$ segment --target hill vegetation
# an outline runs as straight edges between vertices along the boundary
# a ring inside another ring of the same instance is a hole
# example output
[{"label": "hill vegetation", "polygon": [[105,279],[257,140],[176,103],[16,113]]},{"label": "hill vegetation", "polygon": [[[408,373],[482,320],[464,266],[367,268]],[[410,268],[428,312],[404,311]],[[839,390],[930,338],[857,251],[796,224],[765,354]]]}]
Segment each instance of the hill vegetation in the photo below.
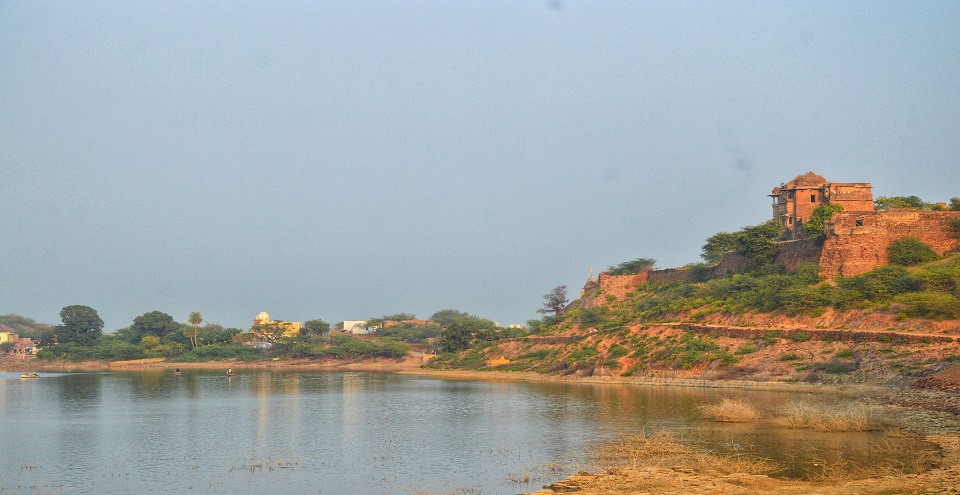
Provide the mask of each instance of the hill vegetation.
[{"label": "hill vegetation", "polygon": [[[770,221],[732,233],[722,232],[708,238],[701,255],[707,263],[688,265],[692,280],[658,284],[647,282],[631,285],[629,276],[654,267],[654,260],[643,258],[615,265],[596,282],[587,283],[583,296],[561,312],[527,323],[535,335],[506,341],[478,341],[467,351],[442,354],[431,366],[602,376],[630,376],[724,378],[823,381],[895,377],[960,363],[960,256],[950,252],[942,259],[927,245],[914,238],[902,238],[889,245],[890,264],[856,276],[823,280],[816,264],[800,265],[788,272],[772,262],[783,230],[777,221]],[[747,259],[746,270],[714,278],[713,266],[732,251]],[[809,235],[820,233],[833,212],[823,210]],[[485,363],[501,355],[510,362],[492,367]],[[960,238],[960,225],[951,225],[955,236]],[[900,204],[888,197],[883,203]]]}]

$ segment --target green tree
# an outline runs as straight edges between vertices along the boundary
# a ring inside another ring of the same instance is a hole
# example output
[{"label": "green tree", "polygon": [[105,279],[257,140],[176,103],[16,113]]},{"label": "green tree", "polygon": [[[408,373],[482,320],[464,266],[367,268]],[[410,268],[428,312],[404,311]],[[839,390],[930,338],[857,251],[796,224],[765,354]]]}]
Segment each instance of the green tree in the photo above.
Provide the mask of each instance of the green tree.
[{"label": "green tree", "polygon": [[275,321],[268,323],[262,323],[254,327],[255,333],[259,336],[262,341],[269,342],[275,342],[282,337],[286,330],[286,327],[282,325],[283,321]]},{"label": "green tree", "polygon": [[890,258],[890,262],[896,264],[906,266],[911,266],[935,260],[939,257],[930,246],[914,237],[907,236],[893,241],[887,248]]},{"label": "green tree", "polygon": [[901,196],[889,197],[881,196],[876,198],[874,202],[876,210],[904,209],[921,210],[930,210],[932,205],[923,201],[918,197],[914,195],[912,196]]},{"label": "green tree", "polygon": [[61,344],[73,343],[85,346],[94,346],[102,334],[104,323],[95,310],[87,306],[74,305],[62,308],[60,313],[62,324],[56,327],[57,342]]},{"label": "green tree", "polygon": [[430,317],[430,321],[435,322],[443,326],[448,326],[453,323],[458,322],[462,323],[467,322],[472,322],[479,328],[492,328],[496,327],[496,323],[490,320],[479,317],[466,312],[452,309],[444,309],[436,312]]},{"label": "green tree", "polygon": [[381,318],[381,320],[386,321],[396,321],[413,320],[417,319],[416,314],[400,313],[390,315],[386,315]]},{"label": "green tree", "polygon": [[815,237],[824,234],[825,225],[832,217],[834,213],[843,211],[843,206],[835,203],[830,203],[819,206],[815,208],[810,217],[803,225],[803,228],[810,237]]},{"label": "green tree", "polygon": [[458,321],[451,324],[441,331],[440,340],[440,346],[443,352],[460,352],[470,347],[475,339],[475,334],[479,331],[474,322]]},{"label": "green tree", "polygon": [[189,313],[188,319],[189,323],[193,326],[193,334],[191,338],[191,343],[194,350],[198,345],[197,339],[198,335],[198,327],[203,320],[201,313],[197,311]]},{"label": "green tree", "polygon": [[550,292],[544,295],[543,297],[546,301],[543,308],[537,310],[538,313],[545,314],[551,312],[555,315],[559,315],[563,314],[568,303],[567,292],[567,285],[561,285],[556,287]]},{"label": "green tree", "polygon": [[39,347],[46,347],[55,344],[57,339],[56,331],[55,327],[47,326],[43,328],[36,331],[34,337]]},{"label": "green tree", "polygon": [[701,258],[705,260],[708,264],[714,265],[718,264],[726,253],[735,251],[736,247],[735,235],[727,232],[719,232],[708,238],[702,248]]},{"label": "green tree", "polygon": [[181,331],[181,325],[175,321],[171,315],[158,311],[151,311],[135,318],[130,328],[135,334],[137,339],[136,343],[146,335],[152,335],[163,338],[169,335],[176,335],[183,339]]},{"label": "green tree", "polygon": [[637,258],[617,265],[609,266],[605,272],[611,275],[633,275],[638,274],[644,271],[653,269],[656,262],[656,260],[649,258]]},{"label": "green tree", "polygon": [[321,319],[305,321],[303,327],[301,330],[301,334],[309,336],[313,335],[317,336],[321,336],[329,334],[330,328],[330,324]]},{"label": "green tree", "polygon": [[952,197],[949,202],[948,209],[951,211],[960,211],[960,197]]},{"label": "green tree", "polygon": [[784,228],[778,220],[773,219],[758,225],[746,227],[734,234],[736,252],[746,257],[751,268],[758,268],[773,263],[777,252],[776,242],[783,234]]}]

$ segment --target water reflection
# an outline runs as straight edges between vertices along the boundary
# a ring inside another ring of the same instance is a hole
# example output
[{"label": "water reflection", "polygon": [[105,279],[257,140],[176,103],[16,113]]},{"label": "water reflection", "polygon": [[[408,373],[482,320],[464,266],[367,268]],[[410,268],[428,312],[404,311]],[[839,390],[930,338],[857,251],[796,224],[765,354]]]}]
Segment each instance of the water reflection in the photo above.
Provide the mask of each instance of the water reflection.
[{"label": "water reflection", "polygon": [[[713,450],[747,452],[777,459],[795,471],[813,455],[862,451],[861,461],[868,462],[883,438],[873,434],[840,435],[781,429],[768,424],[722,425],[700,421],[695,408],[728,392],[714,390],[565,383],[508,383],[463,381],[368,373],[322,373],[267,370],[242,371],[231,377],[218,370],[184,370],[180,377],[168,372],[131,372],[96,374],[66,374],[28,381],[4,380],[0,387],[0,416],[9,427],[0,431],[0,482],[6,493],[12,493],[10,466],[40,462],[42,469],[30,474],[47,481],[50,493],[63,487],[63,493],[184,492],[194,490],[253,493],[403,493],[390,487],[440,488],[473,487],[488,493],[515,493],[538,488],[511,485],[506,478],[546,463],[583,452],[586,447],[604,439],[667,429]],[[747,393],[764,410],[797,396],[790,393]]]}]

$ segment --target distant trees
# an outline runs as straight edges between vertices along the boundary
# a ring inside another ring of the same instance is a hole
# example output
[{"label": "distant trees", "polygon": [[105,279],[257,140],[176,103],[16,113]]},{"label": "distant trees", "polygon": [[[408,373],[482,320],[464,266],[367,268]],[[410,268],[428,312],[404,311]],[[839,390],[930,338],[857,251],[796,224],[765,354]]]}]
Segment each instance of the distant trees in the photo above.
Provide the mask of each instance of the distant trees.
[{"label": "distant trees", "polygon": [[747,258],[748,264],[751,268],[756,268],[773,263],[777,252],[776,241],[780,239],[784,232],[784,228],[778,220],[773,219],[758,225],[746,227],[735,233],[735,251]]},{"label": "distant trees", "polygon": [[151,311],[135,318],[130,328],[132,332],[133,343],[138,343],[143,336],[150,335],[156,336],[162,339],[169,335],[175,339],[179,338],[181,342],[186,338],[181,332],[181,324],[175,321],[171,315],[158,311]]},{"label": "distant trees", "polygon": [[949,210],[956,211],[960,211],[960,198],[955,197],[950,199],[949,205],[942,203],[932,203],[923,201],[918,197],[914,195],[910,196],[899,196],[889,197],[881,196],[876,198],[874,202],[875,209],[879,211],[894,209],[928,210],[939,211]]},{"label": "distant trees", "polygon": [[254,333],[264,341],[273,343],[283,336],[287,329],[281,320],[267,323],[261,323],[254,327]]},{"label": "distant trees", "polygon": [[492,328],[496,326],[495,322],[471,314],[466,312],[452,309],[444,309],[436,312],[430,317],[430,321],[435,322],[443,326],[448,326],[454,323],[475,323],[478,328]]},{"label": "distant trees", "polygon": [[401,313],[395,314],[382,316],[382,321],[395,321],[414,320],[418,318],[415,314]]},{"label": "distant trees", "polygon": [[189,323],[193,326],[193,334],[191,338],[191,344],[194,349],[198,346],[197,340],[198,332],[198,326],[203,320],[202,316],[200,312],[195,311],[190,313],[188,319]]},{"label": "distant trees", "polygon": [[726,253],[734,251],[736,247],[735,235],[728,232],[719,232],[708,238],[705,243],[701,248],[702,252],[700,256],[709,264],[713,265],[718,264]]},{"label": "distant trees", "polygon": [[87,306],[74,305],[62,308],[60,313],[62,324],[55,327],[56,338],[58,343],[73,343],[85,346],[93,346],[101,336],[104,323],[95,310]]},{"label": "distant trees", "polygon": [[545,300],[544,306],[536,311],[541,314],[545,314],[551,312],[555,315],[562,315],[569,301],[567,295],[567,285],[561,285],[556,287],[550,292],[542,296]]},{"label": "distant trees", "polygon": [[330,324],[321,319],[310,320],[305,321],[300,333],[307,336],[321,336],[329,334],[330,328]]},{"label": "distant trees", "polygon": [[465,350],[471,346],[475,340],[475,336],[479,329],[476,322],[465,321],[455,321],[444,328],[441,334],[439,343],[443,352],[459,352]]},{"label": "distant trees", "polygon": [[621,263],[617,265],[613,265],[607,268],[606,273],[613,275],[634,275],[653,268],[657,260],[650,258],[637,258],[632,260]]}]

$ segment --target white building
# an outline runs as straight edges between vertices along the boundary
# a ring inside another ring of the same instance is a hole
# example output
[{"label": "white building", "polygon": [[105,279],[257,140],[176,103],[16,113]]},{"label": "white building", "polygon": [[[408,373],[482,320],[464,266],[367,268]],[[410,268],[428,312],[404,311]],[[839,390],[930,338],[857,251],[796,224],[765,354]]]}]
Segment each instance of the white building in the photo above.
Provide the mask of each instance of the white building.
[{"label": "white building", "polygon": [[343,323],[343,330],[352,334],[362,335],[365,334],[371,334],[375,332],[376,328],[366,326],[367,322],[366,320],[345,320]]}]

